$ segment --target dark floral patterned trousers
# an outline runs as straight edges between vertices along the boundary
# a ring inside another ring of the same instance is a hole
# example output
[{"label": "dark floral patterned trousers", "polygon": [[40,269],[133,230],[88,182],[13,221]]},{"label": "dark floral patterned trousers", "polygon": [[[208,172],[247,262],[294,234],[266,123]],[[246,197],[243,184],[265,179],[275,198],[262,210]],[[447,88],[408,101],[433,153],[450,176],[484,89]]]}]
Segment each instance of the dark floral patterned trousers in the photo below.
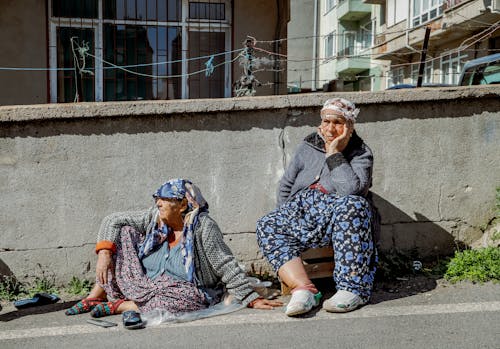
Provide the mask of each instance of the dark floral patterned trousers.
[{"label": "dark floral patterned trousers", "polygon": [[373,240],[373,226],[374,212],[369,202],[363,197],[354,195],[344,196],[339,196],[332,194],[326,194],[314,189],[305,189],[296,195],[290,200],[257,221],[257,239],[261,251],[276,271],[287,262],[299,256],[305,249],[329,246],[333,246],[335,266],[333,276],[337,289],[350,291],[360,296],[365,302],[369,300],[372,291],[377,261],[377,253]]}]

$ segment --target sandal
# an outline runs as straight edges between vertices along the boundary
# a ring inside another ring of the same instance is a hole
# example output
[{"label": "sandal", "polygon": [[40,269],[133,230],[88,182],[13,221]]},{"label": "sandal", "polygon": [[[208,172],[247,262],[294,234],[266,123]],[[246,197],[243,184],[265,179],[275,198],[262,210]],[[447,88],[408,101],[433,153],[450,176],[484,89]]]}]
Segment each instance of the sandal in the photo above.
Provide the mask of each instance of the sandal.
[{"label": "sandal", "polygon": [[98,298],[86,298],[81,300],[73,306],[65,311],[65,314],[69,316],[70,315],[75,315],[89,312],[93,309],[99,304],[106,301],[106,299]]},{"label": "sandal", "polygon": [[19,309],[29,308],[30,307],[46,305],[55,303],[61,299],[56,295],[54,294],[41,293],[37,293],[31,298],[18,300],[13,303],[16,308]]},{"label": "sandal", "polygon": [[327,300],[323,303],[323,307],[327,312],[342,313],[353,311],[366,303],[361,298],[361,297],[351,292],[344,290],[338,290],[331,298]]},{"label": "sandal", "polygon": [[104,302],[99,304],[94,307],[90,313],[91,316],[97,318],[105,316],[112,315],[116,314],[116,312],[119,306],[124,302],[125,302],[125,299],[119,299],[115,301]]},{"label": "sandal", "polygon": [[136,329],[143,328],[144,324],[139,313],[135,311],[125,311],[123,314],[123,319],[122,317],[124,327],[127,329]]},{"label": "sandal", "polygon": [[313,308],[318,306],[322,295],[320,292],[314,293],[308,290],[304,289],[301,289],[293,291],[291,299],[286,307],[285,312],[286,316],[294,316],[304,314],[308,312]]}]

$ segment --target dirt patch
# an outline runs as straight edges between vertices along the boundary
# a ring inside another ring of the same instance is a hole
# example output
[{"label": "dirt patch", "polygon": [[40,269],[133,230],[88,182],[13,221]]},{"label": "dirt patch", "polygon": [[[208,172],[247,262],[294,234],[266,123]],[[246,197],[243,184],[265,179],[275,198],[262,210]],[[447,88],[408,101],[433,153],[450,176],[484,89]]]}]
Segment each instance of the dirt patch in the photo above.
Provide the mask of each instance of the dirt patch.
[{"label": "dirt patch", "polygon": [[407,297],[434,290],[442,285],[447,283],[444,279],[437,277],[432,277],[421,275],[408,275],[410,276],[399,277],[392,281],[375,282],[374,290],[372,295],[371,302],[375,304],[381,302],[389,300]]}]

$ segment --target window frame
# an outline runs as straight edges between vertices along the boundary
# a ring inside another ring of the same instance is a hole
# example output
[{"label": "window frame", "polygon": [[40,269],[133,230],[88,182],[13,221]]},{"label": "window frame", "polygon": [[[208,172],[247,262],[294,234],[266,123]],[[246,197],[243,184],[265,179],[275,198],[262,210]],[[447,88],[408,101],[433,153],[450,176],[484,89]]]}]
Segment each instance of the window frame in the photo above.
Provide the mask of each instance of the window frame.
[{"label": "window frame", "polygon": [[337,6],[337,0],[324,0],[324,4],[325,8],[324,14],[328,14],[331,10]]},{"label": "window frame", "polygon": [[401,67],[397,67],[389,70],[389,74],[387,76],[387,80],[386,84],[387,88],[388,88],[395,85],[404,84],[405,74],[405,67],[403,66]]},{"label": "window frame", "polygon": [[339,39],[339,44],[337,48],[337,56],[343,58],[347,56],[351,56],[357,54],[357,48],[356,44],[357,44],[358,31],[350,30],[345,30],[341,33],[341,37]]},{"label": "window frame", "polygon": [[[466,61],[468,58],[467,54],[463,54],[459,51],[460,52],[449,53],[441,55],[439,60],[440,62],[440,68],[441,74],[440,81],[441,83],[452,84],[457,85],[460,77],[460,75],[464,65],[462,62]],[[444,72],[444,66],[448,64],[448,72]],[[457,69],[455,74],[453,71],[453,66],[456,65]],[[449,77],[451,76],[451,82]]]},{"label": "window frame", "polygon": [[[444,6],[445,0],[416,0],[412,0],[412,6],[411,27],[413,28],[432,21],[439,17],[443,14],[444,10]],[[419,5],[418,13],[417,15],[416,9],[416,5],[417,1]],[[431,16],[433,11],[436,11],[435,15]],[[424,2],[428,5],[424,8]],[[436,2],[434,6],[432,2]]]},{"label": "window frame", "polygon": [[[189,0],[188,3],[188,8],[187,19],[188,21],[205,22],[225,22],[227,19],[227,10],[225,9],[226,3],[225,1],[218,1],[198,0]],[[192,3],[197,3],[218,4],[224,4],[224,18],[222,19],[213,19],[207,18],[209,19],[195,18],[191,18],[190,15],[190,8],[189,8]]]},{"label": "window frame", "polygon": [[[329,60],[333,59],[336,55],[336,31],[334,30],[328,34],[324,37],[324,56],[325,60]],[[329,39],[331,39],[330,42],[330,51],[328,51],[329,43]]]},{"label": "window frame", "polygon": [[[181,0],[181,22],[165,21],[131,20],[105,19],[103,11],[103,0],[98,0],[98,18],[80,18],[52,17],[52,0],[48,0],[47,13],[49,32],[49,39],[48,48],[50,68],[57,68],[57,28],[62,27],[87,28],[94,28],[94,55],[99,59],[95,59],[95,66],[94,71],[95,75],[94,86],[95,91],[94,96],[96,102],[104,101],[104,73],[102,60],[104,56],[103,47],[103,30],[104,24],[125,25],[137,25],[165,27],[174,26],[181,27],[182,43],[181,57],[182,61],[181,99],[189,99],[188,72],[188,38],[189,30],[194,30],[218,32],[225,32],[225,40],[225,61],[231,61],[231,44],[232,40],[231,19],[232,8],[230,0],[223,0],[217,1],[225,4],[225,20],[207,20],[189,19],[189,2],[206,2],[206,0]],[[50,103],[57,103],[58,91],[57,70],[53,69],[49,74],[49,87]],[[232,69],[225,65],[224,84],[224,98],[231,97],[232,93],[231,78]],[[196,27],[190,28],[195,23]]]},{"label": "window frame", "polygon": [[[373,47],[375,43],[375,37],[374,32],[376,25],[376,23],[375,19],[370,19],[370,20],[363,23],[360,23],[359,28],[359,32],[357,36],[360,49],[359,48],[359,52],[363,52],[363,51],[371,49],[372,45]],[[364,39],[369,36],[369,40],[365,41]]]},{"label": "window frame", "polygon": [[[433,62],[426,62],[424,69],[422,83],[433,83],[434,66]],[[413,84],[417,85],[420,62],[418,62],[411,65],[411,70],[410,75],[412,83]]]}]

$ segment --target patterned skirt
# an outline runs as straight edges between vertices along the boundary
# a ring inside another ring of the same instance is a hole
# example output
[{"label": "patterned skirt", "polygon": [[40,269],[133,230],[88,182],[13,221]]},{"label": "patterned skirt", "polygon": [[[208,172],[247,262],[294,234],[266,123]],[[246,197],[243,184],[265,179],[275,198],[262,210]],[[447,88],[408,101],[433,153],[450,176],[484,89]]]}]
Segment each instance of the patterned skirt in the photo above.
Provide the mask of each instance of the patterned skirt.
[{"label": "patterned skirt", "polygon": [[276,271],[284,264],[292,259],[300,256],[301,252],[309,248],[333,246],[335,265],[333,276],[337,289],[351,291],[367,301],[371,294],[377,262],[377,253],[373,240],[373,234],[374,212],[369,202],[363,197],[351,195],[347,196],[340,196],[332,194],[326,194],[314,189],[305,189],[296,195],[290,200],[260,219],[257,223],[257,239],[261,251]]},{"label": "patterned skirt", "polygon": [[122,228],[119,241],[116,243],[117,249],[116,253],[114,257],[115,267],[114,274],[110,271],[108,275],[108,283],[99,285],[103,287],[107,295],[109,300],[124,299],[134,301],[139,308],[141,312],[148,312],[155,309],[163,310],[172,313],[176,313],[193,311],[208,307],[208,303],[203,292],[198,289],[194,284],[186,281],[178,280],[164,274],[152,279],[147,276],[137,255],[138,245],[140,243],[141,235],[131,227],[127,226]]}]

